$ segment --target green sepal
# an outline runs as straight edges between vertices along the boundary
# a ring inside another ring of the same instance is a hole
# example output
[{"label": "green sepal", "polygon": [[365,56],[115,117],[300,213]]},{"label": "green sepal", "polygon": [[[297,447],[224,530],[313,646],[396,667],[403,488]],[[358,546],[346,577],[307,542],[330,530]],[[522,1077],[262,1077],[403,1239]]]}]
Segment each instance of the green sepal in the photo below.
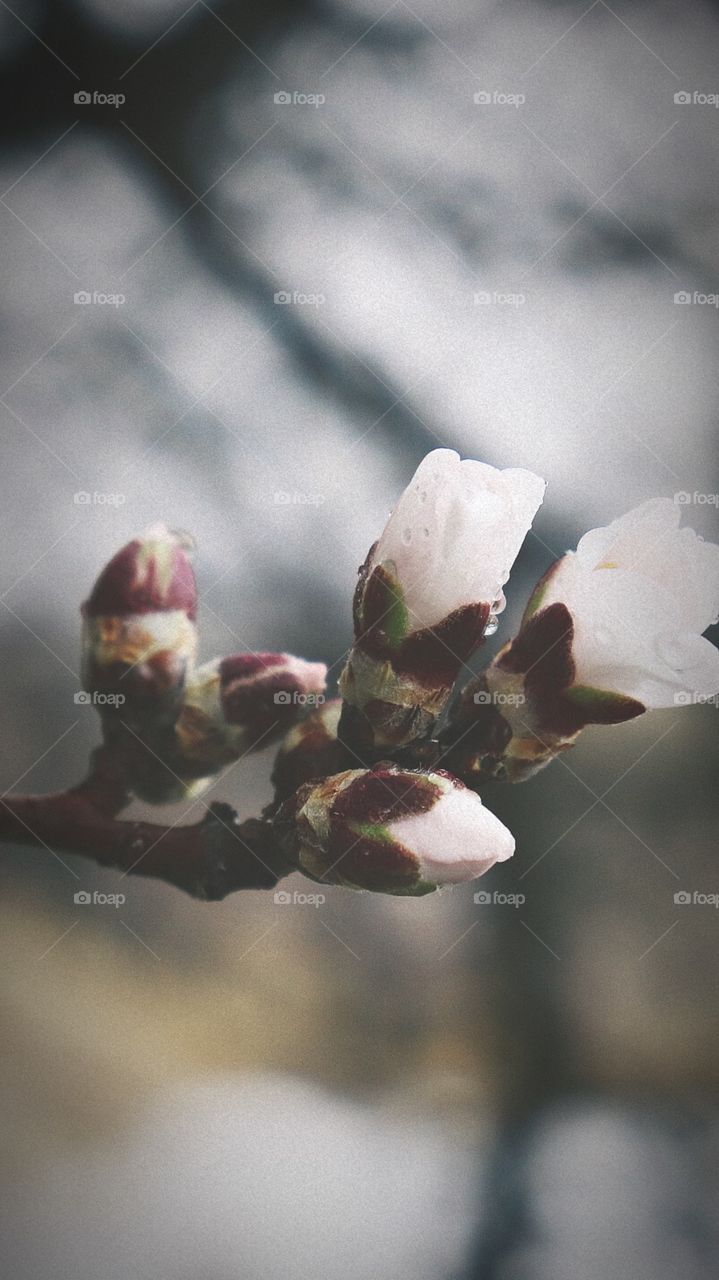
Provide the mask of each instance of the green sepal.
[{"label": "green sepal", "polygon": [[362,607],[362,620],[364,628],[377,627],[383,633],[390,648],[399,648],[409,632],[409,615],[399,581],[392,571],[394,562],[388,561],[374,567],[366,583]]},{"label": "green sepal", "polygon": [[586,723],[612,724],[622,722],[634,718],[646,711],[646,707],[639,701],[621,693],[582,685],[575,685],[565,690],[564,697],[569,700],[586,719]]}]

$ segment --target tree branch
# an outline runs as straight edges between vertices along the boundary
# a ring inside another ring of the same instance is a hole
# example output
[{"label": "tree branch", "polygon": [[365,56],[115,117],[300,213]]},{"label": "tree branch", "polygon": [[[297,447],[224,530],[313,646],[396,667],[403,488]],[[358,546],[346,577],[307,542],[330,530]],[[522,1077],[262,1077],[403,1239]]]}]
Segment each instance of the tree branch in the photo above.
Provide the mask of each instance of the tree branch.
[{"label": "tree branch", "polygon": [[112,754],[101,748],[94,756],[92,769],[87,779],[69,791],[41,796],[6,795],[0,799],[0,840],[91,858],[102,866],[113,867],[125,873],[160,879],[198,898],[218,900],[240,889],[269,889],[292,870],[277,849],[270,823],[252,817],[241,823],[231,805],[220,803],[211,804],[201,822],[184,826],[164,826],[146,822],[118,820],[116,816],[131,799],[123,782],[114,772]]}]

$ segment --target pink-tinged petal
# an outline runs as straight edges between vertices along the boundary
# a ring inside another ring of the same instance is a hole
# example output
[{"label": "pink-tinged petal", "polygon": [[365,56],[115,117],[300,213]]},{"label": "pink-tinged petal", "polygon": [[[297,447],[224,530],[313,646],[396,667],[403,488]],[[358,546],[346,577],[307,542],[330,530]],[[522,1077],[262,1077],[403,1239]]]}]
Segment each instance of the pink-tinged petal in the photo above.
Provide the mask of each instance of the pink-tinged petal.
[{"label": "pink-tinged petal", "polygon": [[505,861],[514,854],[515,839],[501,821],[483,805],[478,795],[468,789],[455,787],[443,794],[428,812],[393,821],[390,826],[392,839],[415,855],[419,864],[421,879],[440,885],[472,880],[484,874],[497,862]]},{"label": "pink-tinged petal", "polygon": [[514,840],[503,824],[482,805],[482,800],[446,771],[427,772],[401,769],[393,764],[382,764],[371,770],[352,770],[305,785],[281,806],[275,820],[276,835],[289,859],[309,875],[324,882],[394,894],[422,895],[441,885],[473,879],[514,853]]}]

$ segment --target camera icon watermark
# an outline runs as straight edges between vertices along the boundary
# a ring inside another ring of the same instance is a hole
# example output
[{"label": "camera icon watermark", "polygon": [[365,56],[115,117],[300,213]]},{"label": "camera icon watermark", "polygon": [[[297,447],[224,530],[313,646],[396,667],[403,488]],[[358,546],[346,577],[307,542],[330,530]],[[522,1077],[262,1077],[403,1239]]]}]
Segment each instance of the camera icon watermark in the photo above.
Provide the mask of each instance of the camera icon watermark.
[{"label": "camera icon watermark", "polygon": [[105,105],[112,106],[117,109],[125,103],[126,97],[124,93],[106,93],[99,91],[78,91],[74,93],[73,101],[77,105]]},{"label": "camera icon watermark", "polygon": [[527,102],[525,93],[507,92],[496,90],[490,91],[484,90],[473,93],[473,100],[476,105],[488,105],[511,106],[515,108],[519,108]]},{"label": "camera icon watermark", "polygon": [[481,290],[473,293],[474,305],[492,305],[521,306],[525,304],[527,300],[526,294],[519,292],[504,292],[495,290],[491,291]]},{"label": "camera icon watermark", "polygon": [[285,890],[277,890],[273,896],[273,900],[276,905],[311,906],[317,908],[323,905],[326,901],[326,895],[319,893],[290,892]]},{"label": "camera icon watermark", "polygon": [[321,293],[306,293],[296,290],[291,291],[287,290],[281,290],[275,292],[273,296],[273,300],[276,305],[320,306],[325,303],[326,299],[325,295]]},{"label": "camera icon watermark", "polygon": [[696,890],[692,892],[684,890],[675,892],[673,898],[675,905],[691,905],[710,906],[715,909],[719,909],[719,893],[707,893]]},{"label": "camera icon watermark", "polygon": [[522,706],[526,701],[526,694],[519,692],[514,693],[498,691],[494,692],[487,690],[479,690],[473,694],[473,702],[477,705],[512,706]]},{"label": "camera icon watermark", "polygon": [[101,706],[121,707],[126,701],[125,695],[116,693],[90,692],[82,690],[75,693],[73,699],[75,705],[82,706]]},{"label": "camera icon watermark", "polygon": [[701,705],[710,705],[716,708],[719,707],[719,694],[702,694],[692,690],[681,690],[675,692],[673,696],[673,702],[675,706]]},{"label": "camera icon watermark", "polygon": [[126,895],[119,893],[113,893],[107,894],[96,891],[92,893],[80,890],[74,893],[73,901],[77,905],[89,905],[112,906],[117,909],[126,903]]},{"label": "camera icon watermark", "polygon": [[85,290],[79,290],[74,293],[73,297],[73,301],[75,305],[87,306],[92,305],[120,307],[126,302],[126,296],[121,293],[107,293],[96,290],[91,291]]},{"label": "camera icon watermark", "polygon": [[504,905],[518,908],[526,903],[526,895],[519,893],[504,893],[500,891],[493,891],[481,890],[474,893],[473,898],[475,905]]},{"label": "camera icon watermark", "polygon": [[118,507],[124,505],[126,499],[126,495],[119,493],[105,493],[95,491],[91,493],[87,491],[79,491],[73,495],[73,501],[75,505],[84,505],[111,506]]},{"label": "camera icon watermark", "polygon": [[273,694],[273,701],[275,705],[282,706],[292,705],[307,706],[321,706],[326,700],[325,695],[320,693],[306,693],[295,690],[291,691],[285,690],[279,690]]},{"label": "camera icon watermark", "polygon": [[305,93],[297,91],[279,91],[274,93],[273,98],[274,103],[280,105],[308,106],[318,108],[326,103],[326,96],[321,93]]},{"label": "camera icon watermark", "polygon": [[696,491],[692,493],[685,491],[678,491],[673,496],[675,504],[682,505],[698,505],[719,506],[719,493],[704,493]]},{"label": "camera icon watermark", "polygon": [[674,105],[693,105],[710,106],[716,109],[719,107],[719,93],[711,92],[709,93],[696,90],[692,91],[677,91],[673,96]]},{"label": "camera icon watermark", "polygon": [[674,303],[677,305],[686,305],[707,306],[719,308],[719,293],[705,293],[699,290],[695,290],[691,292],[684,290],[674,292]]}]

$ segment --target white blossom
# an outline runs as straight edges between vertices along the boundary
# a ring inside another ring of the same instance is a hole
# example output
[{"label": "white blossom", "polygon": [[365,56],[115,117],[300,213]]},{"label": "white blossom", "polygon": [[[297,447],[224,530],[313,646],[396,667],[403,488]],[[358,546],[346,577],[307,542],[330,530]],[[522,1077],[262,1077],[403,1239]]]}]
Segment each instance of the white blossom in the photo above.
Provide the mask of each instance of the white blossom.
[{"label": "white blossom", "polygon": [[550,575],[539,604],[564,603],[572,615],[574,630],[572,654],[576,667],[576,684],[625,694],[655,708],[714,694],[719,690],[719,652],[701,633],[716,620],[719,609],[719,546],[702,540],[691,528],[679,528],[681,510],[672,500],[659,498],[644,503],[609,525],[586,533],[575,551],[564,556]]},{"label": "white blossom", "polygon": [[500,470],[479,461],[461,460],[453,450],[439,449],[427,454],[395,507],[373,553],[371,565],[385,564],[399,581],[409,616],[409,631],[435,626],[456,609],[469,604],[490,603],[498,613],[504,606],[502,588],[543,497],[545,482],[528,470],[516,469]]}]

